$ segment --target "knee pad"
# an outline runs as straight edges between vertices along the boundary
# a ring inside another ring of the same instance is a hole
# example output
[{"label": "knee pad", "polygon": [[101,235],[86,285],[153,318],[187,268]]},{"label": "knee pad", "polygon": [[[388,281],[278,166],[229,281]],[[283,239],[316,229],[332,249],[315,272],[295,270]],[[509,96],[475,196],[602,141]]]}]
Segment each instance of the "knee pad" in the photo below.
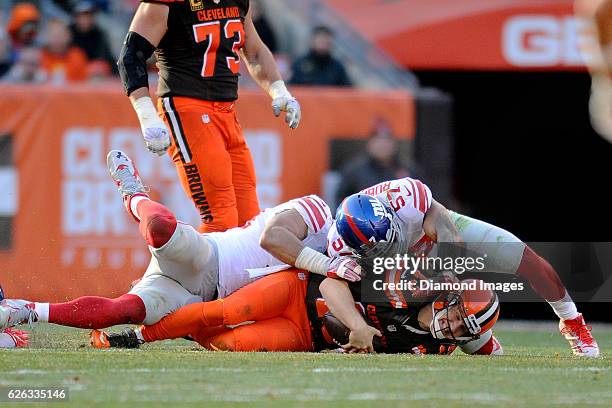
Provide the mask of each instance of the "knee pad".
[{"label": "knee pad", "polygon": [[176,230],[177,225],[177,221],[174,215],[170,211],[165,208],[153,214],[142,217],[141,222],[141,228],[145,227],[143,233],[148,244],[149,245],[155,248],[160,248],[168,242]]}]

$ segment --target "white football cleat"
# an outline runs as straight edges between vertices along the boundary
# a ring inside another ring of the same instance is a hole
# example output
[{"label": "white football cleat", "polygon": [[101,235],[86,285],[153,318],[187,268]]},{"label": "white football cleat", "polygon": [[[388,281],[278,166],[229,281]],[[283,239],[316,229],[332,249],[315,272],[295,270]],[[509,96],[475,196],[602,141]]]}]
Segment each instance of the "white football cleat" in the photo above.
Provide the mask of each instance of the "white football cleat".
[{"label": "white football cleat", "polygon": [[38,317],[34,309],[34,303],[23,300],[16,300],[6,299],[0,302],[0,331],[24,323],[32,323],[37,321]]},{"label": "white football cleat", "polygon": [[123,152],[119,150],[111,150],[107,156],[107,164],[109,172],[118,189],[121,194],[124,201],[134,195],[140,193],[146,195],[148,190],[143,184],[140,178],[137,170],[132,160]]},{"label": "white football cleat", "polygon": [[588,325],[587,326],[581,313],[576,318],[569,320],[561,320],[559,324],[560,333],[564,336],[569,343],[573,353],[576,356],[592,358],[598,358],[600,354],[599,348],[597,343],[591,334],[592,327]]},{"label": "white football cleat", "polygon": [[495,355],[499,356],[504,354],[502,345],[501,344],[494,335],[492,338],[492,351],[491,349],[490,355]]}]

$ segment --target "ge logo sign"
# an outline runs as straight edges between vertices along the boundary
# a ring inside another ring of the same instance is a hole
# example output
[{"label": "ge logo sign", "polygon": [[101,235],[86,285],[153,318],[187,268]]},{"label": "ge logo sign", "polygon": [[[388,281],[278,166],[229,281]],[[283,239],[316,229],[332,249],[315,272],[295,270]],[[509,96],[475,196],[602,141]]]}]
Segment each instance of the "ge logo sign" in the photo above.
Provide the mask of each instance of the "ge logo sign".
[{"label": "ge logo sign", "polygon": [[514,66],[533,67],[560,66],[577,66],[584,65],[584,59],[581,52],[592,48],[593,37],[588,33],[589,25],[585,20],[572,17],[564,17],[560,18],[547,15],[521,15],[510,18],[503,27],[502,41],[502,48],[505,59]]}]

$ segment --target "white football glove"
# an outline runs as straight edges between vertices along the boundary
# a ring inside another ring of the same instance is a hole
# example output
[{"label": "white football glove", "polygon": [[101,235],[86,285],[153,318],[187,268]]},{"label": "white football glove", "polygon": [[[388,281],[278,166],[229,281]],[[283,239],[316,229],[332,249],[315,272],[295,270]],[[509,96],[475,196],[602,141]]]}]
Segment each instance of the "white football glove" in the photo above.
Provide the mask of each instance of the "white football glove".
[{"label": "white football glove", "polygon": [[150,97],[142,97],[133,102],[133,106],[138,116],[140,122],[144,140],[146,146],[149,151],[159,156],[163,155],[170,145],[170,133],[164,121],[158,116],[154,106]]},{"label": "white football glove", "polygon": [[337,257],[331,259],[327,272],[327,276],[333,278],[341,278],[350,282],[356,282],[361,280],[361,274],[362,270],[361,268],[354,259],[347,257]]},{"label": "white football glove", "polygon": [[170,146],[170,142],[169,131],[165,128],[156,127],[154,128],[142,128],[143,135],[146,147],[149,151],[158,155],[158,156],[162,156]]},{"label": "white football glove", "polygon": [[279,117],[282,112],[286,112],[285,121],[291,129],[296,129],[300,123],[301,117],[301,108],[299,102],[290,94],[282,80],[278,80],[270,85],[269,93],[272,98],[272,108],[275,116]]},{"label": "white football glove", "polygon": [[280,116],[281,112],[286,112],[285,121],[291,129],[296,129],[298,126],[301,119],[301,108],[299,102],[294,98],[281,97],[273,100],[272,103],[272,108],[275,116],[278,117]]}]

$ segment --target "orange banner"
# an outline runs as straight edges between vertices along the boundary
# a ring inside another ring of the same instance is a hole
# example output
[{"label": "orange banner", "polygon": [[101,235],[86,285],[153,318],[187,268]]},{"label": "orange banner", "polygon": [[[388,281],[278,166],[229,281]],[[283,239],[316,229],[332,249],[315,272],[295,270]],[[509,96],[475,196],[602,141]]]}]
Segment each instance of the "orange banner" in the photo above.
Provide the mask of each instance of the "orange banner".
[{"label": "orange banner", "polygon": [[574,16],[574,0],[398,0],[394,1],[378,0],[324,0],[341,16],[347,20],[354,29],[384,49],[399,63],[411,69],[518,70],[584,70],[585,59],[591,59],[594,41],[593,29],[588,21]]},{"label": "orange banner", "polygon": [[[109,149],[125,149],[134,159],[146,184],[151,185],[154,196],[175,211],[180,219],[197,222],[197,215],[177,183],[175,169],[167,157],[159,158],[145,151],[136,117],[126,97],[120,93],[120,85],[114,84],[65,88],[3,86],[0,95],[0,159],[10,154],[0,165],[1,194],[0,203],[0,283],[10,297],[21,297],[36,300],[61,301],[88,294],[114,297],[125,292],[132,280],[141,276],[149,263],[149,253],[137,230],[137,225],[127,216],[115,187],[107,173],[104,156]],[[297,131],[289,131],[283,120],[272,117],[269,98],[261,92],[243,91],[238,104],[238,114],[256,163],[261,206],[271,206],[295,196],[320,192],[321,178],[329,166],[329,141],[338,138],[362,138],[368,135],[376,118],[386,118],[396,134],[406,138],[414,137],[414,108],[412,98],[405,92],[372,92],[349,90],[304,89],[294,91],[303,106],[303,121]]]}]

